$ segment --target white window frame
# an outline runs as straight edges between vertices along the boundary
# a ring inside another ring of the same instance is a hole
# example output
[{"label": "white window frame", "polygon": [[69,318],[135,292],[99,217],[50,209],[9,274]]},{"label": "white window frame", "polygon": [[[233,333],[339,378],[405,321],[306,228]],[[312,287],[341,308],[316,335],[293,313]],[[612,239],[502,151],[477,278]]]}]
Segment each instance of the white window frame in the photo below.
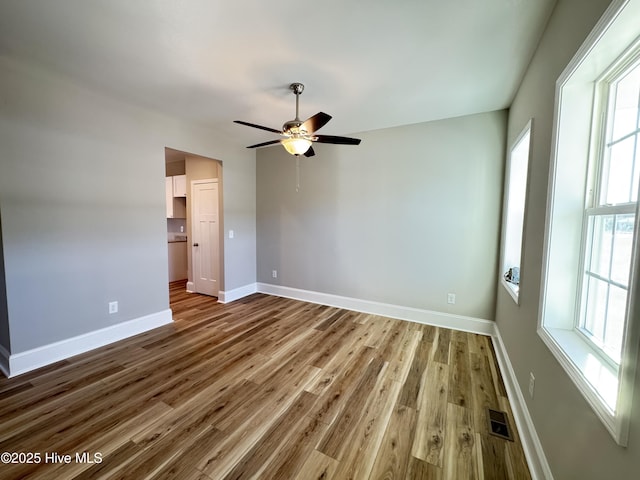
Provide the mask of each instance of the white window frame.
[{"label": "white window frame", "polygon": [[[506,167],[503,206],[502,236],[500,281],[515,302],[519,304],[519,285],[507,281],[505,276],[508,269],[515,266],[519,269],[521,282],[522,278],[522,254],[524,250],[524,229],[526,214],[526,201],[528,192],[529,163],[531,156],[532,141],[531,143],[533,119],[530,119],[511,146]],[[523,141],[527,141],[526,150],[526,159],[522,169],[524,173],[524,178],[515,179],[511,177],[513,173],[514,153],[523,145]],[[509,258],[514,254],[513,249],[516,249],[515,255],[518,259],[518,265],[508,265]],[[521,189],[515,193],[519,196],[514,198],[513,187],[516,183]]]},{"label": "white window frame", "polygon": [[640,256],[638,251],[640,241],[637,206],[628,301],[628,319],[623,337],[622,357],[619,367],[612,366],[611,362],[576,330],[576,320],[580,305],[580,294],[583,226],[586,190],[594,174],[589,157],[598,150],[600,133],[592,135],[593,117],[597,107],[595,86],[605,73],[604,68],[618,63],[633,49],[640,49],[640,0],[614,0],[557,81],[547,211],[538,329],[539,335],[618,444],[625,446],[627,441],[640,334],[640,302],[634,301],[640,295],[638,277]]}]

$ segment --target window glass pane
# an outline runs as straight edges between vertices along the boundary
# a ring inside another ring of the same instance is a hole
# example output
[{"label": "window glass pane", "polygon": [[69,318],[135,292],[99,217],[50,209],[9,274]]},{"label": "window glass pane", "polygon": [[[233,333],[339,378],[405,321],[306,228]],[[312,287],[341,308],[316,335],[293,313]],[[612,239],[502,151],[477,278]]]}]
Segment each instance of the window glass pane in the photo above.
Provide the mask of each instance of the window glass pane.
[{"label": "window glass pane", "polygon": [[609,278],[610,271],[611,251],[613,236],[614,215],[604,215],[602,216],[593,216],[589,218],[591,235],[591,251],[587,270],[605,278]]},{"label": "window glass pane", "polygon": [[586,275],[585,280],[587,283],[587,298],[585,315],[584,320],[584,328],[597,339],[602,341],[604,334],[604,330],[606,318],[607,296],[608,284],[596,278]]},{"label": "window glass pane", "polygon": [[613,252],[611,266],[611,280],[626,286],[628,285],[629,275],[631,262],[635,214],[616,215],[616,225],[613,246]]},{"label": "window glass pane", "polygon": [[606,329],[604,337],[604,350],[611,356],[613,360],[619,363],[620,359],[620,354],[624,329],[625,317],[626,309],[627,291],[612,285],[609,290],[609,295],[607,313]]},{"label": "window glass pane", "polygon": [[635,136],[632,136],[622,141],[615,144],[610,147],[608,167],[607,171],[603,174],[603,191],[606,192],[606,199],[604,203],[609,204],[618,204],[630,202],[632,173],[634,156]]},{"label": "window glass pane", "polygon": [[640,96],[640,63],[618,82],[615,97],[613,133],[612,141],[630,133],[638,127],[638,103]]}]

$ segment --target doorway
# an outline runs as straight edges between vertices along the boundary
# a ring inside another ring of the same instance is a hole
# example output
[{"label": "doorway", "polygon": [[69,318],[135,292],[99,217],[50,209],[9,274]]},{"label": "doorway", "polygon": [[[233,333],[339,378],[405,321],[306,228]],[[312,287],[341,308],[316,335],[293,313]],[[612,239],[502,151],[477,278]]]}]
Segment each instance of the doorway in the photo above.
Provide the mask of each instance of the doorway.
[{"label": "doorway", "polygon": [[[184,253],[179,260],[185,267],[180,282],[189,293],[199,293],[217,297],[224,287],[223,243],[222,162],[214,159],[165,147],[166,176],[182,176],[184,184],[183,197],[178,201],[184,205],[184,213],[179,215],[185,219],[176,219],[179,209],[174,212],[174,218],[167,217],[167,232],[169,244],[169,260],[170,282],[179,280],[175,277],[176,248],[184,249]],[[185,241],[177,247],[175,241]]]}]

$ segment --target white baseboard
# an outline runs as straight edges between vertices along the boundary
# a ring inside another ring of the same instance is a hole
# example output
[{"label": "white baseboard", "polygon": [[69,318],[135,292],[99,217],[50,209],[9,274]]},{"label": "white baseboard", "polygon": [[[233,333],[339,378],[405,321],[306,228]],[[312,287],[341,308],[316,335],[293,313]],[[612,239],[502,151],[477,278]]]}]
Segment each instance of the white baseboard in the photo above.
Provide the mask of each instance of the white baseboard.
[{"label": "white baseboard", "polygon": [[373,314],[464,331],[486,335],[491,335],[494,331],[494,322],[489,320],[415,308],[377,302],[293,288],[270,284],[257,283],[257,292],[273,295],[352,310],[360,312]]},{"label": "white baseboard", "polygon": [[253,283],[228,291],[219,291],[218,296],[218,303],[229,303],[239,299],[257,292],[257,283]]},{"label": "white baseboard", "polygon": [[9,377],[9,362],[10,354],[6,349],[6,348],[1,345],[0,346],[0,371],[7,377]]},{"label": "white baseboard", "polygon": [[13,377],[41,367],[88,351],[144,332],[173,322],[171,309],[167,309],[156,313],[141,317],[105,328],[19,353],[9,355],[9,377]]},{"label": "white baseboard", "polygon": [[515,420],[530,471],[533,480],[553,480],[553,476],[526,404],[525,399],[518,382],[497,325],[492,336],[497,359]]},{"label": "white baseboard", "polygon": [[190,281],[188,281],[186,285],[186,291],[189,293],[196,293],[195,287],[195,283]]}]

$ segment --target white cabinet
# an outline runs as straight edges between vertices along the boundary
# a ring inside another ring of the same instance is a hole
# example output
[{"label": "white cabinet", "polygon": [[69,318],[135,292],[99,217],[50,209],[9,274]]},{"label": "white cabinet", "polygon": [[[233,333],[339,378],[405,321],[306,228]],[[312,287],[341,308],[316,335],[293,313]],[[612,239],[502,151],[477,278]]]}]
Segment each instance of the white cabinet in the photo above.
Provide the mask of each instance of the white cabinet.
[{"label": "white cabinet", "polygon": [[186,175],[179,175],[171,177],[173,180],[173,197],[187,197],[187,192]]},{"label": "white cabinet", "polygon": [[[174,189],[174,177],[165,177],[165,190],[166,212],[166,218],[186,218],[186,196],[176,196]],[[186,185],[186,178],[185,180],[185,187]]]}]

